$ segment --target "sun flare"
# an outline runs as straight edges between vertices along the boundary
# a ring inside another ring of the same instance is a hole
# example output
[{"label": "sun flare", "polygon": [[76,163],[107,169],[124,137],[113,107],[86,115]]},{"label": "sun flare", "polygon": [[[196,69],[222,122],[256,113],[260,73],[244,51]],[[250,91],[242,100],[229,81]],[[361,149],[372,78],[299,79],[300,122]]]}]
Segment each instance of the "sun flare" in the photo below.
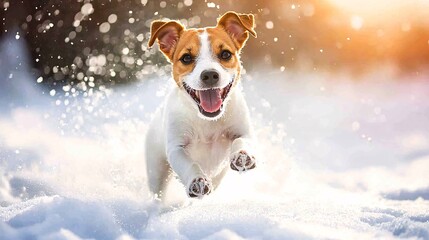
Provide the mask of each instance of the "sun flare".
[{"label": "sun flare", "polygon": [[407,1],[397,0],[383,0],[373,1],[365,0],[367,1],[351,0],[327,0],[330,2],[341,10],[346,12],[350,14],[362,16],[362,17],[374,20],[385,20],[389,21],[394,20],[399,16],[411,16],[415,14],[418,16],[429,9],[429,0],[411,0]]}]

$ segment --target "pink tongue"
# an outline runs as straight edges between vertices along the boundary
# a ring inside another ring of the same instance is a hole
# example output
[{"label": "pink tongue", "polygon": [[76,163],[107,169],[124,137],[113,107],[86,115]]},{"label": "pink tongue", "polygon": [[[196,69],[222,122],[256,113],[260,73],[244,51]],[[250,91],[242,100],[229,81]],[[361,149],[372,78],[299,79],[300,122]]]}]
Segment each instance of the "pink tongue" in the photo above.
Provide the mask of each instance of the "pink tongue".
[{"label": "pink tongue", "polygon": [[200,97],[200,104],[203,109],[207,112],[211,113],[215,112],[219,110],[222,104],[222,101],[220,93],[220,89],[208,89],[210,90],[205,90],[199,91]]}]

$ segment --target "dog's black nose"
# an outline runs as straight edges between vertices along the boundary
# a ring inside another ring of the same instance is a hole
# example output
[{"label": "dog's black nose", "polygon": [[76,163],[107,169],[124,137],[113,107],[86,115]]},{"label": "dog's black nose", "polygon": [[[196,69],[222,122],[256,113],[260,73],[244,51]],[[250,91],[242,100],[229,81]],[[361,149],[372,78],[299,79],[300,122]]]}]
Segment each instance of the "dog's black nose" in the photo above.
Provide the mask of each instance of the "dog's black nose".
[{"label": "dog's black nose", "polygon": [[216,84],[219,80],[219,73],[215,70],[206,70],[202,72],[200,78],[202,81],[202,82],[208,86],[212,86]]}]

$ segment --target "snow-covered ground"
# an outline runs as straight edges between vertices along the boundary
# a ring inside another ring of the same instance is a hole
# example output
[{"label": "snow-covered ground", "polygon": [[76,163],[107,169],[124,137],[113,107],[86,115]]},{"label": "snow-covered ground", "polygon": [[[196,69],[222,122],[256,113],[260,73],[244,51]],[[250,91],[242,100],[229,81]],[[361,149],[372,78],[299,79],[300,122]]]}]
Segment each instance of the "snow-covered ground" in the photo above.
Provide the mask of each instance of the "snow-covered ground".
[{"label": "snow-covered ground", "polygon": [[201,200],[187,199],[180,184],[173,184],[169,190],[173,197],[164,204],[154,200],[147,191],[143,148],[146,129],[152,115],[174,82],[166,78],[146,79],[129,86],[95,93],[90,97],[71,97],[73,90],[66,88],[53,91],[41,87],[25,70],[24,52],[17,51],[23,47],[10,47],[3,43],[0,55],[0,239],[271,239],[375,239],[414,238],[429,239],[429,101],[429,76],[422,74],[411,77],[396,77],[387,68],[351,81],[348,74],[334,76],[326,73],[295,73],[277,70],[250,70],[243,78],[243,86],[253,117],[259,143],[258,156],[261,162],[255,170],[244,174],[229,172],[218,191]]}]

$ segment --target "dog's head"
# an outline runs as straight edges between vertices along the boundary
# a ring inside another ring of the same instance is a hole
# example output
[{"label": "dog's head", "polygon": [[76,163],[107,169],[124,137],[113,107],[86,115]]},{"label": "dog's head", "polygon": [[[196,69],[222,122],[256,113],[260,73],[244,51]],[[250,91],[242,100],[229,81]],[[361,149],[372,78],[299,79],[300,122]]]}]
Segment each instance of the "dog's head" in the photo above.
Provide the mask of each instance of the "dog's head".
[{"label": "dog's head", "polygon": [[183,25],[175,21],[153,21],[151,28],[151,37],[149,41],[149,47],[151,47],[157,39],[160,49],[166,57],[173,65],[173,77],[180,89],[186,92],[192,102],[203,118],[210,119],[216,119],[221,116],[228,99],[228,95],[231,90],[236,84],[239,78],[241,67],[239,55],[246,42],[249,37],[249,33],[256,38],[256,33],[254,30],[254,16],[251,14],[238,14],[234,12],[228,12],[219,18],[216,27],[212,27],[197,29],[185,29]]}]

